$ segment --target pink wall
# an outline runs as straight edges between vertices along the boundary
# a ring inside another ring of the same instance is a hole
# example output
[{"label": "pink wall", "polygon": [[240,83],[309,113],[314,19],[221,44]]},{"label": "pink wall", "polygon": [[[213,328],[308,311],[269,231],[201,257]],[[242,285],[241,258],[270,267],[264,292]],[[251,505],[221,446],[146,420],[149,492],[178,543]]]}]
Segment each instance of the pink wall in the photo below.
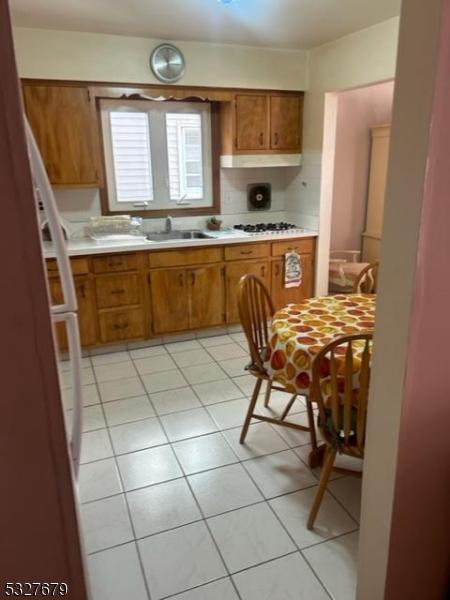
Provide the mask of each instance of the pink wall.
[{"label": "pink wall", "polygon": [[450,171],[449,167],[450,147],[450,77],[450,0],[443,2],[442,26],[426,175],[420,228],[410,334],[401,423],[386,591],[385,599],[436,600],[449,597],[450,589],[450,332],[450,281],[449,272],[450,250]]},{"label": "pink wall", "polygon": [[331,236],[331,250],[361,249],[361,235],[365,226],[370,153],[370,127],[389,123],[391,119],[394,84],[392,81],[353,90],[337,93],[336,153],[335,158]]}]

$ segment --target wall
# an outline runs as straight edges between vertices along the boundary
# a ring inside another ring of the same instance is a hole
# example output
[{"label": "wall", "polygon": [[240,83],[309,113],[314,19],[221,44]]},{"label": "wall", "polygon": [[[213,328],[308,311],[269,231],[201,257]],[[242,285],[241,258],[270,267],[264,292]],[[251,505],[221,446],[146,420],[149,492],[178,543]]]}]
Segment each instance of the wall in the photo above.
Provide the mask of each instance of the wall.
[{"label": "wall", "polygon": [[331,231],[331,250],[361,249],[361,236],[365,227],[371,141],[370,127],[386,124],[391,122],[394,82],[387,82],[349,91],[337,93],[337,107],[336,140]]},{"label": "wall", "polygon": [[[141,83],[158,83],[149,69],[149,57],[152,50],[160,41],[153,39],[101,34],[24,28],[15,28],[14,36],[18,68],[21,77]],[[307,52],[299,50],[282,50],[219,44],[188,42],[175,42],[185,54],[187,68],[180,85],[194,85],[207,86],[305,90],[307,81]]]},{"label": "wall", "polygon": [[[221,169],[221,218],[225,226],[232,226],[241,223],[257,223],[263,221],[281,221],[287,219],[286,206],[294,193],[293,189],[299,185],[294,182],[300,181],[300,168],[257,168],[252,169]],[[84,233],[84,228],[88,223],[90,217],[101,214],[99,190],[92,188],[78,190],[55,190],[55,195],[59,210],[68,223],[73,237],[82,237]],[[272,207],[270,212],[251,212],[247,210],[247,184],[252,183],[264,183],[269,182],[272,187]],[[204,228],[206,217],[177,217],[174,211],[174,228]],[[144,222],[145,230],[150,232],[164,228],[164,219],[149,219]]]},{"label": "wall", "polygon": [[324,114],[324,93],[349,89],[355,87],[362,86],[394,78],[395,72],[399,19],[396,17],[313,49],[309,55],[309,74],[308,91],[305,97],[305,118],[304,147],[308,150],[321,150],[322,146]]},{"label": "wall", "polygon": [[[368,600],[440,600],[448,597],[450,553],[449,475],[450,439],[448,433],[450,418],[450,385],[448,359],[450,280],[446,275],[450,250],[448,233],[450,218],[448,208],[450,133],[449,113],[450,93],[448,76],[450,49],[450,4],[448,0],[411,0],[403,3],[399,44],[399,57],[393,115],[379,286],[363,487],[357,598]],[[442,19],[441,11],[445,5],[446,16]],[[439,56],[442,63],[436,76]],[[442,49],[437,45],[442,34]]]}]

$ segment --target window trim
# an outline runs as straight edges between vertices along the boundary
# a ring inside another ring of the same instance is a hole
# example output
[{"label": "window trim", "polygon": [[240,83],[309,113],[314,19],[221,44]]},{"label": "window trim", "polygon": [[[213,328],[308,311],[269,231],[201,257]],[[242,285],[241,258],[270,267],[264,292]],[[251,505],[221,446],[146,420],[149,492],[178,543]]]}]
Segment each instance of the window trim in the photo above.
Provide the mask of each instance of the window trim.
[{"label": "window trim", "polygon": [[[179,101],[191,102],[207,103],[210,105],[211,123],[211,164],[212,186],[212,205],[201,207],[177,207],[177,206],[166,208],[145,208],[131,211],[131,215],[146,218],[162,218],[171,215],[175,217],[192,216],[204,216],[221,214],[220,189],[220,147],[221,143],[220,134],[220,102],[189,97]],[[105,155],[101,149],[102,173],[102,178],[100,190],[100,198],[102,213],[104,215],[117,215],[118,211],[111,210],[109,206],[107,180],[107,175]],[[104,138],[102,123],[102,116],[100,102],[101,99],[115,99],[109,95],[107,98],[96,97],[97,118],[100,138],[100,147],[104,149]],[[175,98],[168,98],[160,102],[173,102]],[[145,100],[145,97],[139,96],[135,100]],[[118,97],[116,99],[119,100],[122,98]],[[123,211],[126,212],[126,206]]]}]

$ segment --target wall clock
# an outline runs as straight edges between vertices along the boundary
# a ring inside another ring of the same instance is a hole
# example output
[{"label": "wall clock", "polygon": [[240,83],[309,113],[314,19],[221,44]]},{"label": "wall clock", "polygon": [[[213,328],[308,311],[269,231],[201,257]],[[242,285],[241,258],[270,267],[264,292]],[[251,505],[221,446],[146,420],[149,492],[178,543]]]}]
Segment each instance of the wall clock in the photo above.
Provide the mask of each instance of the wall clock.
[{"label": "wall clock", "polygon": [[176,47],[170,44],[164,43],[157,46],[153,51],[150,57],[150,65],[153,73],[158,80],[164,83],[173,83],[177,81],[183,76],[185,69],[185,60],[181,51]]}]

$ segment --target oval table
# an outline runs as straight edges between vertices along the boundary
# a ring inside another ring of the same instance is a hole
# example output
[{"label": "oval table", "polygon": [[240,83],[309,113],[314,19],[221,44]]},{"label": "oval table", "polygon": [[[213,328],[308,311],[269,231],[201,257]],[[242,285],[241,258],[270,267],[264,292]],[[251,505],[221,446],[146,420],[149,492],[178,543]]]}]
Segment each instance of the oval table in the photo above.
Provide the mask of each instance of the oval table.
[{"label": "oval table", "polygon": [[[312,365],[315,355],[327,344],[341,336],[364,331],[373,331],[375,316],[375,295],[367,294],[341,294],[329,296],[310,298],[298,304],[291,304],[276,312],[273,317],[271,327],[271,336],[265,362],[266,369],[273,380],[281,384],[289,392],[304,396],[311,402],[310,391],[312,379]],[[317,447],[316,436],[312,435],[312,451],[310,457],[310,466],[316,466],[321,463],[324,447]]]}]

